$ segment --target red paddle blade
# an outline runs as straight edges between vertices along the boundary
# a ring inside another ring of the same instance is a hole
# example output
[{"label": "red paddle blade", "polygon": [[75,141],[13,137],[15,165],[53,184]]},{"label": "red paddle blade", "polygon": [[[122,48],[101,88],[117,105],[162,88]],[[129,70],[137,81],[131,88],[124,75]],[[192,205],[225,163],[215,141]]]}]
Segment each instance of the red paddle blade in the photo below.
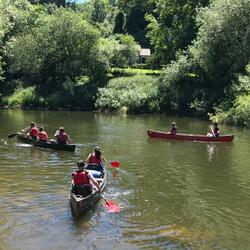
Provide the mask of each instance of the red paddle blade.
[{"label": "red paddle blade", "polygon": [[105,203],[105,207],[107,208],[109,212],[116,213],[120,212],[120,210],[121,210],[119,206],[118,206],[114,203],[111,201],[109,201]]},{"label": "red paddle blade", "polygon": [[115,161],[110,161],[109,163],[112,165],[110,166],[117,167],[115,168],[119,167],[120,163],[121,162]]}]

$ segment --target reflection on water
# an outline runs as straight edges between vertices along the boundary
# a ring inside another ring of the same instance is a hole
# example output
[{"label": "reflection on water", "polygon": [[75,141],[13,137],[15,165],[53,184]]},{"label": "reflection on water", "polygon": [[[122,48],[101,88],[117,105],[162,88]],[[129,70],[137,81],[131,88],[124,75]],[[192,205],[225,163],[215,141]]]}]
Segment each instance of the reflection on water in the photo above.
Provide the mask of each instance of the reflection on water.
[{"label": "reflection on water", "polygon": [[208,159],[210,162],[211,162],[214,156],[216,148],[216,144],[214,144],[208,143],[207,145]]},{"label": "reflection on water", "polygon": [[[248,154],[250,131],[221,125],[222,132],[235,134],[235,141],[231,143],[208,143],[184,141],[171,141],[148,138],[146,134],[147,129],[165,130],[173,119],[184,132],[205,134],[208,126],[206,122],[187,118],[170,117],[149,115],[133,116],[118,116],[78,112],[46,112],[5,110],[0,112],[1,127],[0,136],[0,249],[125,249],[248,249],[250,242],[249,214],[250,200],[249,190],[250,186],[249,158]],[[101,144],[106,159],[117,159],[122,163],[118,169],[107,165],[108,176],[106,189],[104,194],[107,199],[115,202],[121,209],[120,213],[110,213],[105,207],[105,202],[101,199],[93,209],[80,218],[75,218],[71,211],[68,199],[72,174],[76,169],[76,162],[80,159],[84,160],[96,144]],[[31,120],[45,126],[49,134],[53,134],[54,130],[63,124],[69,132],[72,140],[77,146],[75,153],[39,148],[17,142],[15,137],[7,140],[6,136],[26,126]]]}]

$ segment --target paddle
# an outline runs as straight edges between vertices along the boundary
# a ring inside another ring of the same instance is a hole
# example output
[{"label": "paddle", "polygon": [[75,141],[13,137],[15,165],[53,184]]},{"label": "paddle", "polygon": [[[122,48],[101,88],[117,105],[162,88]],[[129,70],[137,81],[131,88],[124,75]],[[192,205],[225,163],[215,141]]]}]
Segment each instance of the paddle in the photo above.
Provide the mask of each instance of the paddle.
[{"label": "paddle", "polygon": [[[8,138],[12,138],[16,136],[17,134],[18,133],[14,133],[9,135],[8,134]],[[25,128],[21,131],[24,131],[28,129],[29,127],[30,129],[30,126]]]},{"label": "paddle", "polygon": [[17,133],[13,133],[13,134],[8,135],[8,138],[12,138],[17,135]]},{"label": "paddle", "polygon": [[99,192],[100,195],[104,200],[106,204],[106,208],[107,208],[109,212],[113,212],[115,213],[120,212],[121,208],[120,210],[120,207],[115,204],[111,201],[109,201],[105,198],[101,192]]},{"label": "paddle", "polygon": [[214,131],[212,127],[213,126],[210,126],[213,136],[214,138],[215,136]]},{"label": "paddle", "polygon": [[118,168],[120,164],[120,162],[118,161],[108,161],[108,163],[110,163],[112,167]]}]

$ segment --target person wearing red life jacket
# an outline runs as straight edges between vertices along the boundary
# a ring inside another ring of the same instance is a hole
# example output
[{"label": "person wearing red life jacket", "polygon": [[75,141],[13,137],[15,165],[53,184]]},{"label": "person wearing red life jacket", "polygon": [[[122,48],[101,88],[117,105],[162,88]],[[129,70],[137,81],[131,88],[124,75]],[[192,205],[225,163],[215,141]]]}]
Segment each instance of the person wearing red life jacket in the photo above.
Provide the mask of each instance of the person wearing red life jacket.
[{"label": "person wearing red life jacket", "polygon": [[103,155],[102,154],[100,146],[97,146],[95,147],[93,152],[89,154],[85,162],[88,164],[97,164],[102,165],[104,161],[105,163],[106,161]]},{"label": "person wearing red life jacket", "polygon": [[31,122],[29,127],[25,128],[26,129],[21,130],[21,132],[26,133],[28,137],[30,137],[35,140],[37,139],[38,133],[38,128],[37,128],[35,123],[33,122]]},{"label": "person wearing red life jacket", "polygon": [[100,187],[99,184],[94,178],[91,174],[91,173],[86,170],[84,170],[85,163],[82,161],[77,161],[78,171],[72,173],[72,192],[77,195],[81,195],[81,196],[85,197],[91,194],[92,192],[92,185],[94,185],[97,190],[100,191]]},{"label": "person wearing red life jacket", "polygon": [[175,122],[172,122],[170,130],[170,133],[175,135],[177,132],[177,127]]},{"label": "person wearing red life jacket", "polygon": [[59,144],[65,144],[70,143],[70,138],[69,136],[65,131],[63,127],[60,127],[59,130],[57,130],[54,136],[56,137],[58,145]]},{"label": "person wearing red life jacket", "polygon": [[42,126],[39,130],[38,135],[39,141],[43,142],[47,142],[48,138],[48,136],[46,132]]}]

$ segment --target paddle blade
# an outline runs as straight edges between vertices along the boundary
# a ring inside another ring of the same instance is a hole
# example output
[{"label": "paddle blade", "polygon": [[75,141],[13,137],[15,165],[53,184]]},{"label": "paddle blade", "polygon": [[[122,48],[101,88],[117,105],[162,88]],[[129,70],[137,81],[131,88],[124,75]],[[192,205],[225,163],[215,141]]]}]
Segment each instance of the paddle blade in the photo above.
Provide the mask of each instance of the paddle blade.
[{"label": "paddle blade", "polygon": [[109,212],[116,213],[120,212],[121,208],[120,210],[120,207],[111,201],[107,201],[106,203],[105,201],[105,206],[108,210]]},{"label": "paddle blade", "polygon": [[10,134],[8,137],[8,138],[12,138],[18,134],[16,133],[12,133],[14,134]]},{"label": "paddle blade", "polygon": [[110,162],[111,166],[116,168],[119,167],[120,163],[121,162],[115,161],[110,161],[109,164]]}]

